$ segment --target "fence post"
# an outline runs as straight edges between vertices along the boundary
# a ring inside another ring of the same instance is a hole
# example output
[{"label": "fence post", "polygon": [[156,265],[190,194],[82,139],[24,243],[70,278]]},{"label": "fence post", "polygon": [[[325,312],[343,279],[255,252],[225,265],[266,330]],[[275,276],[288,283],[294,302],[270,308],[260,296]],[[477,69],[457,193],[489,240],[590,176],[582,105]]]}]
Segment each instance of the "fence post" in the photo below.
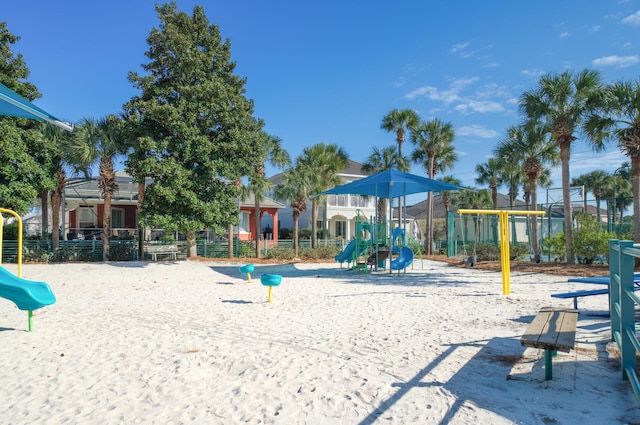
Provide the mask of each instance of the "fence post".
[{"label": "fence post", "polygon": [[621,328],[619,308],[620,304],[620,249],[619,240],[609,240],[609,268],[610,272],[609,293],[609,303],[611,326],[611,340],[620,343],[617,339],[620,335]]},{"label": "fence post", "polygon": [[620,253],[620,316],[621,345],[620,349],[623,377],[624,380],[629,380],[628,370],[636,370],[636,362],[634,342],[635,336],[635,303],[629,294],[633,293],[634,289],[634,267],[635,257],[624,252],[627,248],[633,248],[633,241],[620,241],[619,247]]}]

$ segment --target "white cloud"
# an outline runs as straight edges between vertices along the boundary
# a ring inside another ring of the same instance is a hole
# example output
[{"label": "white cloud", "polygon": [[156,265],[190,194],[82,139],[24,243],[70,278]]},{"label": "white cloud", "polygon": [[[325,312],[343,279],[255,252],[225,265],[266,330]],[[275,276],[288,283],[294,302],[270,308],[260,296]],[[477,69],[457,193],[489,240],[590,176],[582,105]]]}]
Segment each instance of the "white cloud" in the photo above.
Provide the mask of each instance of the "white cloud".
[{"label": "white cloud", "polygon": [[560,38],[568,38],[570,35],[571,34],[567,31],[565,31],[559,34]]},{"label": "white cloud", "polygon": [[640,26],[640,11],[638,11],[626,17],[620,21],[624,24],[628,24],[634,26]]},{"label": "white cloud", "polygon": [[482,113],[499,112],[504,111],[504,107],[500,104],[496,102],[490,101],[478,101],[470,100],[465,103],[458,104],[454,109],[463,113],[468,113],[469,111]]},{"label": "white cloud", "polygon": [[533,69],[526,69],[521,71],[520,73],[525,76],[535,78],[542,76],[544,74],[544,70],[537,68]]},{"label": "white cloud", "polygon": [[457,44],[451,47],[449,51],[450,53],[454,54],[462,50],[466,49],[469,45],[468,41],[467,43],[463,43]]},{"label": "white cloud", "polygon": [[625,67],[630,66],[635,64],[639,62],[640,58],[638,55],[628,56],[619,56],[614,55],[598,58],[592,61],[592,64],[597,67],[598,66],[602,66]]},{"label": "white cloud", "polygon": [[461,100],[460,92],[467,86],[476,82],[479,78],[474,77],[470,78],[466,78],[454,80],[451,83],[449,89],[443,90],[439,90],[438,88],[431,86],[424,86],[416,89],[406,94],[405,99],[412,100],[419,97],[425,97],[433,101],[441,101],[446,104],[450,104]]},{"label": "white cloud", "polygon": [[485,126],[479,125],[473,125],[469,126],[463,126],[457,129],[456,130],[456,135],[463,136],[470,136],[489,139],[498,137],[499,133],[494,130],[486,128]]}]

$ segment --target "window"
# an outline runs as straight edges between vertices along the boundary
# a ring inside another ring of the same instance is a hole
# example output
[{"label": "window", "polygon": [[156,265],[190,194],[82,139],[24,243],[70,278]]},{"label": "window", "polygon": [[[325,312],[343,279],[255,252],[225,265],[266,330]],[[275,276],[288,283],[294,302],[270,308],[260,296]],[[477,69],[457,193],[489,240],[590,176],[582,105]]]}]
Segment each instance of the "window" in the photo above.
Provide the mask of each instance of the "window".
[{"label": "window", "polygon": [[361,207],[359,208],[368,207],[369,205],[369,198],[365,197],[361,195],[351,195],[351,197],[350,202],[352,207]]},{"label": "window", "polygon": [[240,214],[240,219],[239,232],[249,233],[250,228],[249,217],[249,212],[242,211]]},{"label": "window", "polygon": [[344,221],[336,221],[335,224],[335,237],[340,237],[345,238],[346,236],[346,222]]},{"label": "window", "polygon": [[78,224],[79,228],[90,228],[96,226],[96,214],[93,206],[80,206],[78,209]]},{"label": "window", "polygon": [[124,215],[124,209],[120,208],[112,208],[111,215],[111,227],[115,229],[120,229],[125,227]]},{"label": "window", "polygon": [[343,207],[347,206],[347,195],[329,195],[327,201],[327,205],[330,206],[334,206]]}]

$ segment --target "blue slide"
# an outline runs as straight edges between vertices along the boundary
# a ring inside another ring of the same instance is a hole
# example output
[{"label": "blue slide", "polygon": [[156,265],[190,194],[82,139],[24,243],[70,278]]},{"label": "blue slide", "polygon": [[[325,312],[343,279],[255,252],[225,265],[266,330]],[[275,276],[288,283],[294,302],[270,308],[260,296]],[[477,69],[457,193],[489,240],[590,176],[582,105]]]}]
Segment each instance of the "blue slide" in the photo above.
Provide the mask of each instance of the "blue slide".
[{"label": "blue slide", "polygon": [[390,261],[390,268],[393,270],[400,270],[405,268],[412,264],[414,258],[414,254],[412,250],[407,246],[403,246],[398,256]]},{"label": "blue slide", "polygon": [[346,261],[349,263],[352,261],[352,255],[355,249],[357,241],[354,239],[349,242],[349,243],[341,253],[338,254],[333,258],[341,264]]},{"label": "blue slide", "polygon": [[5,269],[4,267],[0,266],[0,297],[5,298],[15,303],[20,310],[27,310],[31,311],[55,303],[56,299],[49,285],[43,282],[32,281],[20,278]]}]

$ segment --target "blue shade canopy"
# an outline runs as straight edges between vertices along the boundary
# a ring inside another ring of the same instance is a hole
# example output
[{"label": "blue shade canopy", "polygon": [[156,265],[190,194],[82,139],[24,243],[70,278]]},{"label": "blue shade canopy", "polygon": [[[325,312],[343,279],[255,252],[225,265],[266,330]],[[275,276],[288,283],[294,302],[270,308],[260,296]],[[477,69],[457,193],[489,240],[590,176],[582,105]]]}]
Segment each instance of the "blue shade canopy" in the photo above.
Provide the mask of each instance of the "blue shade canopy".
[{"label": "blue shade canopy", "polygon": [[70,125],[59,120],[55,117],[33,104],[4,85],[0,83],[0,115],[20,117],[39,120],[48,122],[61,128],[68,131],[72,131],[73,127]]},{"label": "blue shade canopy", "polygon": [[465,188],[447,183],[403,172],[393,169],[389,169],[384,171],[320,193],[319,195],[338,194],[355,194],[373,196],[391,199],[416,193],[461,190]]}]

